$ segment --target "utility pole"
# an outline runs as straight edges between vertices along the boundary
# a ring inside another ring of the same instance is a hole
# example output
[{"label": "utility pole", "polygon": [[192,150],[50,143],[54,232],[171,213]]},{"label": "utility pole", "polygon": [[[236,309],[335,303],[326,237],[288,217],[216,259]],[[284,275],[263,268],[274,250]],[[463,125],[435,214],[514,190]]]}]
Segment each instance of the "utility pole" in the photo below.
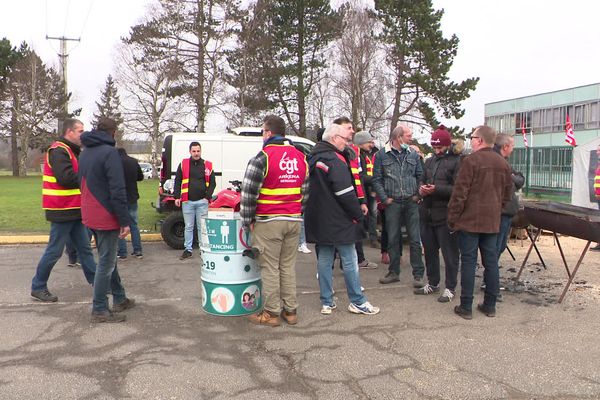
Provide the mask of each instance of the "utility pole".
[{"label": "utility pole", "polygon": [[60,72],[62,79],[62,83],[64,99],[63,107],[62,108],[63,118],[59,119],[58,125],[58,132],[61,132],[62,128],[62,120],[68,116],[68,97],[67,74],[67,61],[68,57],[67,48],[67,41],[75,41],[79,42],[81,38],[68,38],[64,36],[58,37],[51,37],[46,34],[46,40],[59,40],[61,45],[60,46],[60,51],[58,54],[60,61]]}]

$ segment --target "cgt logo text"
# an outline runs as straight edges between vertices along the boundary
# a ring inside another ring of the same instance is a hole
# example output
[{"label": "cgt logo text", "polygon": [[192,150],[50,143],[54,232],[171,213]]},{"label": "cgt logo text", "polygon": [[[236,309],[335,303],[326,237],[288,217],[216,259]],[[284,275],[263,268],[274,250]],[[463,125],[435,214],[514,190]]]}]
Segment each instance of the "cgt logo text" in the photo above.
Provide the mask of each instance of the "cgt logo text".
[{"label": "cgt logo text", "polygon": [[296,159],[291,159],[287,157],[287,152],[284,152],[284,153],[279,163],[279,168],[284,171],[285,171],[290,175],[299,170],[298,165],[298,160]]}]

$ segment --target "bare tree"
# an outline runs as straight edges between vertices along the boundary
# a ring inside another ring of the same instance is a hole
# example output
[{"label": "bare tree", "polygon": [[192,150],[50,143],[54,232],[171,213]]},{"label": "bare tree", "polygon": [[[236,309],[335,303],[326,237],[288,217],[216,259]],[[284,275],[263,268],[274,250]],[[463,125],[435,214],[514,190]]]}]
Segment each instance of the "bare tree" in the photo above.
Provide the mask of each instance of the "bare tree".
[{"label": "bare tree", "polygon": [[191,111],[190,107],[185,105],[181,98],[175,97],[173,93],[178,84],[181,65],[175,60],[153,60],[144,56],[144,50],[141,46],[135,44],[121,45],[118,51],[117,73],[116,77],[118,86],[124,96],[122,106],[124,113],[124,122],[127,134],[148,137],[152,143],[151,148],[152,164],[160,165],[162,142],[165,132],[175,130],[190,130],[185,124]]},{"label": "bare tree", "polygon": [[136,43],[144,45],[148,51],[146,55],[155,59],[170,60],[176,59],[182,67],[180,73],[181,78],[172,93],[188,100],[195,106],[195,131],[201,132],[205,130],[205,123],[211,108],[215,106],[220,93],[223,70],[222,65],[225,61],[224,47],[232,31],[228,23],[228,15],[239,7],[239,0],[161,0],[148,21],[133,27],[129,38],[125,39],[126,44]]}]

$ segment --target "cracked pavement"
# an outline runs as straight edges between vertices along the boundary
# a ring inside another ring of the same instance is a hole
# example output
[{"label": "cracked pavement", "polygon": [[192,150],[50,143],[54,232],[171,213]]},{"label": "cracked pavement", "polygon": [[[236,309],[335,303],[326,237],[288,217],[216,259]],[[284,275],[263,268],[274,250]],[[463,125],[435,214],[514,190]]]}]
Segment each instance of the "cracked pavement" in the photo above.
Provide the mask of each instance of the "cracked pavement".
[{"label": "cracked pavement", "polygon": [[[385,273],[386,266],[360,272],[369,301],[382,309],[377,316],[352,315],[346,309],[348,303],[340,270],[335,266],[334,283],[339,308],[329,316],[321,315],[313,254],[298,254],[297,275],[300,307],[298,325],[273,328],[250,325],[243,317],[215,317],[202,312],[198,252],[190,260],[178,261],[179,251],[172,250],[162,243],[144,243],[144,260],[128,259],[119,268],[128,296],[137,299],[136,307],[128,311],[126,323],[90,325],[91,290],[79,269],[67,268],[64,256],[56,265],[49,281],[49,290],[59,297],[59,303],[45,304],[33,301],[29,295],[30,280],[45,246],[37,245],[0,246],[0,378],[0,399],[345,399],[600,399],[600,321],[597,314],[600,303],[600,271],[595,270],[600,254],[589,252],[564,303],[555,302],[567,277],[552,238],[541,238],[540,247],[549,270],[540,269],[534,256],[523,275],[528,291],[511,281],[528,247],[510,243],[517,262],[503,254],[501,273],[507,289],[495,319],[474,311],[473,321],[465,321],[451,312],[458,299],[446,304],[436,302],[436,296],[414,296],[407,260],[403,260],[400,284],[380,285],[377,279]],[[568,259],[576,258],[585,242],[564,237],[561,241]],[[379,251],[365,246],[366,257],[378,262]]]}]

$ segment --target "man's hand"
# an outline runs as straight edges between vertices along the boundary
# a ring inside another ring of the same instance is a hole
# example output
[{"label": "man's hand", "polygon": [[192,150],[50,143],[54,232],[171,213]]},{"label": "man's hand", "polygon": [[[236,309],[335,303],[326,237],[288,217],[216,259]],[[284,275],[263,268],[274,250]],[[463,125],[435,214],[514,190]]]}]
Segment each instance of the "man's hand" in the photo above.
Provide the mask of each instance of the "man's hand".
[{"label": "man's hand", "polygon": [[421,185],[419,188],[419,194],[423,197],[427,196],[431,194],[435,191],[435,185],[429,184],[425,185]]},{"label": "man's hand", "polygon": [[368,208],[366,204],[361,204],[361,210],[364,216],[365,214],[365,217],[368,213]]},{"label": "man's hand", "polygon": [[386,205],[389,205],[393,203],[393,198],[387,198],[385,202]]},{"label": "man's hand", "polygon": [[120,228],[119,238],[122,239],[129,235],[130,231],[130,227],[129,226],[125,226]]},{"label": "man's hand", "polygon": [[175,199],[175,205],[178,207],[182,206],[181,205],[181,199]]}]

